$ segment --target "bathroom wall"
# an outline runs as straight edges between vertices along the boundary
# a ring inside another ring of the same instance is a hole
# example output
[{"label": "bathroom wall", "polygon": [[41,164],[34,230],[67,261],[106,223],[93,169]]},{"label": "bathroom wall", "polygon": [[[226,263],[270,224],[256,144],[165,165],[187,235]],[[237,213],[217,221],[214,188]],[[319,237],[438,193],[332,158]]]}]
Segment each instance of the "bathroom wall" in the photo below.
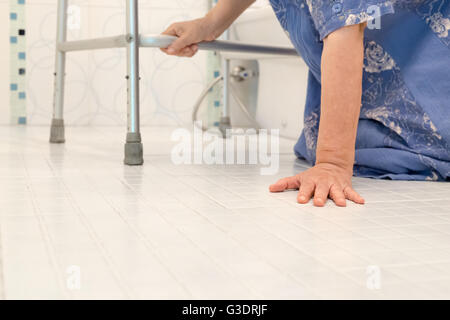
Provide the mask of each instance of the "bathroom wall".
[{"label": "bathroom wall", "polygon": [[[79,126],[88,125],[115,125],[126,126],[126,64],[125,49],[72,53],[68,54],[66,88],[65,115],[67,124]],[[142,103],[141,108],[142,126],[165,125],[187,125],[191,123],[192,106],[211,78],[208,74],[211,70],[208,66],[208,53],[200,52],[194,59],[183,59],[167,56],[155,49],[141,49]],[[49,125],[51,119],[53,99],[53,82],[57,0],[26,0],[27,64],[26,123],[32,125]],[[125,33],[125,0],[70,0],[68,28],[68,39],[73,40],[115,35]],[[139,0],[140,8],[140,25],[142,33],[159,33],[172,22],[191,19],[205,15],[210,0]],[[17,121],[12,121],[10,101],[9,52],[9,20],[10,0],[0,0],[0,23],[4,24],[0,31],[0,49],[5,53],[0,55],[0,68],[3,72],[0,78],[0,125],[17,124]],[[275,122],[271,110],[265,110],[262,105],[257,119],[265,126],[272,128],[285,126],[283,118],[291,118],[281,112]],[[206,113],[207,99],[202,107],[201,118],[211,125],[218,120],[221,111]],[[246,119],[232,100],[233,122],[237,125],[246,125]],[[268,6],[268,0],[258,0],[253,7]],[[296,133],[298,126],[296,122],[291,125]]]},{"label": "bathroom wall", "polygon": [[[126,125],[126,84],[125,80],[126,64],[125,51],[120,49],[91,52],[71,53],[68,57],[67,69],[66,120],[69,125]],[[206,84],[206,53],[201,53],[193,59],[180,59],[166,56],[158,50],[143,49],[141,58],[142,96],[142,125],[176,125],[190,123],[192,106]],[[34,125],[48,125],[51,118],[53,86],[53,79],[56,15],[57,0],[26,0],[27,27],[27,123]],[[69,29],[68,38],[72,40],[115,35],[125,33],[125,0],[70,0]],[[207,9],[207,1],[191,0],[139,0],[140,8],[140,25],[142,33],[159,33],[172,22],[194,18],[204,15]],[[0,78],[0,124],[10,124],[9,99],[9,64],[7,54],[1,54],[0,59],[0,67],[4,74]],[[0,13],[5,25],[9,20],[9,0],[0,0]],[[0,29],[0,39],[8,39],[8,27]],[[9,52],[9,43],[3,40],[0,44],[3,53]]]},{"label": "bathroom wall", "polygon": [[0,23],[3,23],[3,25],[0,29],[0,51],[1,49],[0,59],[0,123],[9,123],[10,118],[9,97],[10,88],[9,69],[9,17],[9,0],[0,0]]}]

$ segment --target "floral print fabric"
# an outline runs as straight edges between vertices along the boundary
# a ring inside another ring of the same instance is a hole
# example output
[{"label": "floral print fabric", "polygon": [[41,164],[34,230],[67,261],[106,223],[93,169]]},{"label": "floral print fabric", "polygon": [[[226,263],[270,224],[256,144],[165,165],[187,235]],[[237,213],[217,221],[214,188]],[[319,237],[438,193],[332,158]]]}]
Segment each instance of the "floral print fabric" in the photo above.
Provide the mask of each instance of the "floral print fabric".
[{"label": "floral print fabric", "polygon": [[296,155],[314,164],[320,118],[321,73],[320,66],[324,38],[334,31],[346,26],[367,22],[377,27],[366,28],[362,106],[356,145],[355,176],[409,180],[450,180],[450,1],[442,0],[271,0],[271,4],[282,26],[309,67],[310,72],[304,120],[305,124],[303,132],[295,148]]}]

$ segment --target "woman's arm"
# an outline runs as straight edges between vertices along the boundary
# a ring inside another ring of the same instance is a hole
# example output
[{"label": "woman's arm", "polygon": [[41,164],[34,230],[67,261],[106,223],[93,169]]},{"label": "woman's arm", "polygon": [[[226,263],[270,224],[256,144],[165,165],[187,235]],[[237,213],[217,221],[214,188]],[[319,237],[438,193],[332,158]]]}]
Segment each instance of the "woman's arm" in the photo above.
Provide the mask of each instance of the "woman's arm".
[{"label": "woman's arm", "polygon": [[299,189],[298,201],[306,204],[313,196],[315,206],[324,206],[328,197],[332,198],[338,206],[346,206],[346,199],[362,204],[365,200],[353,190],[351,182],[353,171],[355,152],[355,142],[361,105],[364,50],[363,42],[365,25],[361,24],[342,28],[332,33],[324,39],[324,48],[322,58],[322,90],[321,113],[316,166],[311,169],[293,177],[282,179],[270,187],[271,192],[279,192],[289,189]]},{"label": "woman's arm", "polygon": [[251,4],[255,2],[255,0],[220,0],[217,4],[206,16],[206,20],[210,22],[215,30],[214,38],[218,38]]},{"label": "woman's arm", "polygon": [[166,53],[171,55],[191,57],[197,53],[198,49],[197,43],[204,41],[211,41],[217,39],[255,0],[219,0],[217,5],[203,18],[185,22],[175,23],[170,26],[163,34],[176,36],[180,38],[166,49],[161,49]]},{"label": "woman's arm", "polygon": [[363,41],[365,27],[363,24],[350,27],[345,27],[325,38],[321,69],[322,81],[321,116],[317,152],[317,164],[328,163],[336,165],[353,174],[353,169],[355,153],[355,144],[361,105],[363,67],[364,52]]}]

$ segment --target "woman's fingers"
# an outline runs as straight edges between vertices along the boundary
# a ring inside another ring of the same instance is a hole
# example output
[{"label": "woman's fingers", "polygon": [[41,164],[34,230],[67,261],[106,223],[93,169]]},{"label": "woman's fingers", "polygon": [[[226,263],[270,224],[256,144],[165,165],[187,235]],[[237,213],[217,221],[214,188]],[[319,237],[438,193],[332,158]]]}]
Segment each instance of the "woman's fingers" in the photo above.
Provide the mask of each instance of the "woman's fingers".
[{"label": "woman's fingers", "polygon": [[207,28],[205,28],[203,23],[200,20],[202,19],[197,19],[197,20],[175,23],[169,26],[162,34],[177,37],[167,48],[160,49],[166,54],[171,55],[185,57],[191,57],[195,55],[198,51],[198,47],[197,43],[208,38],[207,32]]},{"label": "woman's fingers", "polygon": [[[177,35],[175,29],[175,25],[173,24],[169,26],[162,34],[168,36],[175,36]],[[167,54],[169,54],[168,50],[167,49],[169,48],[160,48],[161,51]]]},{"label": "woman's fingers", "polygon": [[192,42],[190,39],[190,36],[186,36],[182,35],[170,45],[167,49],[167,53],[171,55],[177,55],[182,52],[182,49],[184,49],[193,43]]},{"label": "woman's fingers", "polygon": [[[176,24],[172,24],[161,34],[165,35],[174,36],[178,36],[176,29]],[[168,52],[168,48],[161,48],[160,50],[167,54],[173,54]]]},{"label": "woman's fingers", "polygon": [[346,187],[344,190],[344,193],[347,199],[354,202],[358,204],[364,204],[365,202],[364,198],[363,198],[354,190],[350,187]]},{"label": "woman's fingers", "polygon": [[188,46],[192,44],[191,38],[190,34],[185,32],[185,28],[179,24],[175,23],[168,27],[167,30],[162,33],[163,35],[167,35],[179,37],[167,48],[161,50],[169,55],[186,56],[188,53],[184,51]]},{"label": "woman's fingers", "polygon": [[198,51],[198,45],[196,44],[192,45],[191,45],[184,48],[174,54],[170,54],[167,48],[165,49],[163,48],[160,50],[167,54],[172,55],[174,55],[182,57],[193,57]]},{"label": "woman's fingers", "polygon": [[338,207],[347,207],[347,199],[358,204],[364,204],[365,200],[351,187],[350,177],[346,176],[345,173],[335,176],[329,173],[329,170],[320,170],[315,167],[298,175],[282,179],[270,186],[270,192],[282,192],[288,190],[298,189],[297,201],[301,204],[307,204],[313,198],[314,207],[324,207],[326,204],[328,199],[331,198]]},{"label": "woman's fingers", "polygon": [[177,24],[175,23],[173,24],[172,24],[161,34],[166,35],[177,36]]},{"label": "woman's fingers", "polygon": [[194,55],[199,51],[199,47],[198,44],[194,44],[189,47],[193,50],[194,54]]},{"label": "woman's fingers", "polygon": [[180,51],[178,55],[184,57],[190,57],[194,54],[193,50],[189,47],[185,47],[187,48],[184,48]]},{"label": "woman's fingers", "polygon": [[196,44],[188,46],[184,49],[183,50],[183,56],[188,57],[193,57],[198,51],[198,45],[194,45]]},{"label": "woman's fingers", "polygon": [[329,194],[330,188],[329,184],[325,181],[323,181],[318,183],[317,182],[314,197],[314,205],[318,207],[322,207],[325,206]]},{"label": "woman's fingers", "polygon": [[337,206],[342,207],[346,207],[346,198],[343,190],[342,187],[336,184],[334,184],[330,189],[330,198],[334,201]]},{"label": "woman's fingers", "polygon": [[198,49],[198,45],[193,43],[190,36],[181,36],[181,37],[174,41],[168,48],[162,49],[161,50],[169,55],[182,56],[187,57],[191,57],[195,55],[197,53]]},{"label": "woman's fingers", "polygon": [[270,191],[271,192],[282,192],[289,189],[299,189],[300,185],[298,178],[299,177],[294,176],[293,177],[289,177],[287,178],[281,179],[277,182],[269,187]]},{"label": "woman's fingers", "polygon": [[316,185],[312,182],[302,182],[300,188],[297,200],[298,200],[299,203],[304,204],[308,203],[314,194],[315,186]]},{"label": "woman's fingers", "polygon": [[179,37],[167,48],[167,53],[171,55],[177,55],[187,48],[192,47],[192,45],[196,44],[197,36],[191,29],[191,31],[187,30],[184,30],[184,28],[179,28],[179,30],[176,30],[175,35]]}]

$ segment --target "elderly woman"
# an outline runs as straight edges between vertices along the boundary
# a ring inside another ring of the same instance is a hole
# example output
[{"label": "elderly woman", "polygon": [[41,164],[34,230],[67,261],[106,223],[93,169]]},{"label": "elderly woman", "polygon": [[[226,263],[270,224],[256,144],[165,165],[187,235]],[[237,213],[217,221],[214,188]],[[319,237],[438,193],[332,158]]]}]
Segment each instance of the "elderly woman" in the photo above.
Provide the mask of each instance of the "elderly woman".
[{"label": "elderly woman", "polygon": [[[313,198],[315,206],[324,206],[329,197],[339,206],[345,206],[347,199],[363,205],[364,199],[352,188],[351,175],[375,178],[386,178],[398,180],[417,180],[450,181],[450,0],[270,0],[271,4],[283,28],[310,69],[307,98],[304,118],[305,128],[295,148],[296,155],[313,164],[312,168],[295,176],[282,179],[270,187],[271,192],[280,192],[290,189],[299,189],[298,203],[306,203]],[[164,34],[175,35],[180,38],[164,51],[171,55],[192,57],[198,50],[196,43],[213,40],[220,36],[244,10],[252,4],[254,0],[219,0],[217,6],[203,18],[188,22],[174,23]]]}]

